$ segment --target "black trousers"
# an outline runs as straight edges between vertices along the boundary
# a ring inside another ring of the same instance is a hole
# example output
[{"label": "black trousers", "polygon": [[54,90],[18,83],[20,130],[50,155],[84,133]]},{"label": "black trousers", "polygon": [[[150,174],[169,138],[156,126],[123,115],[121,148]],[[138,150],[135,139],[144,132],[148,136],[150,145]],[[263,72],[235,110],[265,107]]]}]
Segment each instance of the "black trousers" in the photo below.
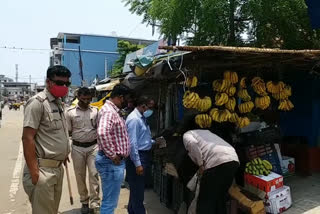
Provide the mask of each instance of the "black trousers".
[{"label": "black trousers", "polygon": [[197,205],[197,214],[227,214],[226,205],[226,200],[227,194],[229,189],[232,184],[235,174],[239,166],[238,162],[233,161],[231,162],[225,163],[213,168],[206,170],[203,175],[200,181],[200,190]]}]

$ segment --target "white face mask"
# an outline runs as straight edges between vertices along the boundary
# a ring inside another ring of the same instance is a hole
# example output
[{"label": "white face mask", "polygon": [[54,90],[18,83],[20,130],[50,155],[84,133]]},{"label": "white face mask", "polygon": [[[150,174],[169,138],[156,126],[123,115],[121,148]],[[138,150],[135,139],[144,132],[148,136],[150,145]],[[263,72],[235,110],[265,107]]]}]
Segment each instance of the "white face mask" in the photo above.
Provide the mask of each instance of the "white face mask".
[{"label": "white face mask", "polygon": [[149,110],[151,109],[148,110],[143,113],[144,118],[145,117],[146,118],[150,117],[153,113],[153,110]]}]

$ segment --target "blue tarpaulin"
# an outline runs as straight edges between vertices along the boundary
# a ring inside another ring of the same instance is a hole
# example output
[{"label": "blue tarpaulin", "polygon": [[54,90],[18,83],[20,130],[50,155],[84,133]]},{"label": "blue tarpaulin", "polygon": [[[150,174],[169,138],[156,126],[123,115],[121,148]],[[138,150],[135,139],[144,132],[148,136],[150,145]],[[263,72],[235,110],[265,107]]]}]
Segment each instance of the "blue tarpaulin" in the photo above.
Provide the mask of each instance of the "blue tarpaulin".
[{"label": "blue tarpaulin", "polygon": [[306,3],[308,7],[308,10],[311,22],[311,25],[313,29],[320,29],[320,0],[306,0]]}]

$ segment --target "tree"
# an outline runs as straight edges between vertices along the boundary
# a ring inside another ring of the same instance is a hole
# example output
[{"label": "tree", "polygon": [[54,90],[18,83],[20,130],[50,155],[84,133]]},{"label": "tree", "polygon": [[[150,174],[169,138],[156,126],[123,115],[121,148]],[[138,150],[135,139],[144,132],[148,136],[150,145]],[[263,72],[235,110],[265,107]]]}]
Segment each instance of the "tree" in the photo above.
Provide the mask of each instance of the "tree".
[{"label": "tree", "polygon": [[144,45],[139,45],[130,43],[129,41],[119,40],[118,43],[118,49],[119,57],[118,59],[113,66],[113,68],[110,74],[111,77],[116,76],[122,73],[122,72],[126,57],[127,54],[134,52],[145,47]]},{"label": "tree", "polygon": [[262,0],[142,0],[123,0],[129,8],[131,12],[143,16],[143,22],[147,24],[158,25],[161,33],[167,38],[186,38],[187,44],[192,45],[217,45],[246,46],[295,49],[306,48],[320,48],[319,37],[320,32],[311,29],[306,5],[304,0],[274,0],[270,1]]}]

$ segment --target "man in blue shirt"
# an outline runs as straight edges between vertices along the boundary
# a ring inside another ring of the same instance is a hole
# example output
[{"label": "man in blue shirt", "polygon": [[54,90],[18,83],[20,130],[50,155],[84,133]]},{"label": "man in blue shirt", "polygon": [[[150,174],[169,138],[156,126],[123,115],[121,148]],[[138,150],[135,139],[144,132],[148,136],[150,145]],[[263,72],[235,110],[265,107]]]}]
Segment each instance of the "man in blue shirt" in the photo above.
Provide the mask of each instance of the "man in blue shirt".
[{"label": "man in blue shirt", "polygon": [[150,166],[151,159],[151,155],[150,151],[154,140],[152,140],[150,128],[146,120],[149,117],[153,114],[153,109],[155,104],[154,100],[151,99],[145,96],[141,96],[137,101],[137,107],[131,112],[127,118],[126,123],[127,128],[129,137],[130,145],[130,158],[127,159],[126,164],[126,169],[130,190],[130,194],[128,208],[128,214],[146,214],[145,209],[143,204],[144,198],[145,176],[146,169]]}]

